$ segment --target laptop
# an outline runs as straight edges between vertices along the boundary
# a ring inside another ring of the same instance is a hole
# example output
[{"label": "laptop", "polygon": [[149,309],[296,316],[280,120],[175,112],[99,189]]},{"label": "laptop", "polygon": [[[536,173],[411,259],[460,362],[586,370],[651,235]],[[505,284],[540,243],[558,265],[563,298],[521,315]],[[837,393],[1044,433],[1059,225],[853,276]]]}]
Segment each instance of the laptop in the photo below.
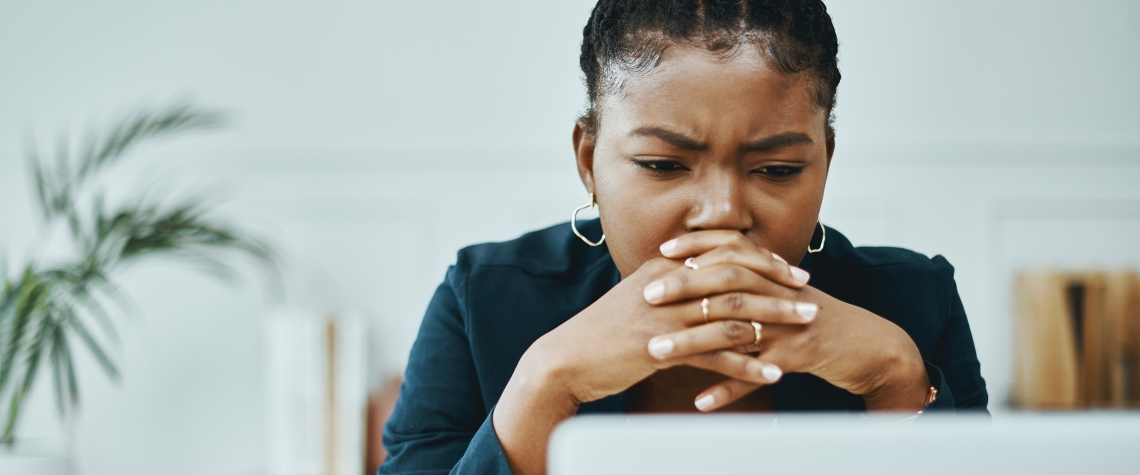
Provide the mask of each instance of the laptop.
[{"label": "laptop", "polygon": [[560,425],[552,436],[547,460],[550,475],[664,474],[920,474],[1134,474],[1140,474],[1140,412],[1097,412],[1058,414],[1008,413],[990,417],[928,414],[900,422],[899,416],[827,415],[597,415],[576,417]]}]

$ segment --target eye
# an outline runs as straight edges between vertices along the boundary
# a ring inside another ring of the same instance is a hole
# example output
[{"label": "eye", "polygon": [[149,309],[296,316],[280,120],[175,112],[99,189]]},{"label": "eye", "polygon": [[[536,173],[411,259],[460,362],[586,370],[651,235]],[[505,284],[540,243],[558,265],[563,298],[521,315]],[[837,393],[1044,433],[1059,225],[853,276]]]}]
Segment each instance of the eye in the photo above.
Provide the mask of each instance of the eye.
[{"label": "eye", "polygon": [[757,169],[754,171],[775,178],[785,178],[802,172],[804,167],[800,166],[776,165],[772,166],[766,166]]},{"label": "eye", "polygon": [[663,174],[686,170],[688,169],[677,161],[665,160],[638,160],[634,159],[635,163],[640,166],[656,173]]}]

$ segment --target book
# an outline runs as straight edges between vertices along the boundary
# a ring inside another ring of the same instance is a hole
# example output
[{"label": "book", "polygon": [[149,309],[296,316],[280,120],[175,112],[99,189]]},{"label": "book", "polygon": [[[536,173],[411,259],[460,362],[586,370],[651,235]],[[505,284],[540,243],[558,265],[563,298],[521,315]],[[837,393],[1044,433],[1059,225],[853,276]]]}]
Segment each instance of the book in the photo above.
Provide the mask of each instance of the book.
[{"label": "book", "polygon": [[1085,408],[1091,409],[1140,407],[1140,276],[1134,271],[1105,272],[1023,271],[1014,276],[1014,379],[1010,399],[1017,408],[1059,410]]}]

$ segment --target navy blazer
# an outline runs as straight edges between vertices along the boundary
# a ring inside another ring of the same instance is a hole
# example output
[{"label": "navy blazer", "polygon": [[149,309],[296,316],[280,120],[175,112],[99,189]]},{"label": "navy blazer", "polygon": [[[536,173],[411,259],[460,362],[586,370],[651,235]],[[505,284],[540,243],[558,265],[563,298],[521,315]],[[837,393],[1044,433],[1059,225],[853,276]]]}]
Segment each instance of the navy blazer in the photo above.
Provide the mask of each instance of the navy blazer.
[{"label": "navy blazer", "polygon": [[[513,241],[472,246],[461,250],[429,305],[411,353],[396,407],[384,429],[383,442],[390,454],[378,471],[382,474],[411,473],[512,473],[489,417],[524,352],[533,342],[586,308],[619,282],[620,276],[605,246],[587,247],[565,223],[525,235]],[[932,384],[939,388],[938,397],[928,410],[986,409],[988,398],[967,319],[956,289],[952,267],[941,255],[931,258],[900,248],[854,247],[842,234],[828,227],[826,245],[821,253],[805,255],[799,266],[812,273],[810,285],[838,299],[870,311],[897,324],[911,336],[924,359]],[[773,387],[777,411],[866,410],[862,398],[809,374],[788,373]],[[627,413],[628,395],[624,393],[582,405],[579,413]],[[593,220],[580,224],[588,235],[601,235],[600,222]]]}]

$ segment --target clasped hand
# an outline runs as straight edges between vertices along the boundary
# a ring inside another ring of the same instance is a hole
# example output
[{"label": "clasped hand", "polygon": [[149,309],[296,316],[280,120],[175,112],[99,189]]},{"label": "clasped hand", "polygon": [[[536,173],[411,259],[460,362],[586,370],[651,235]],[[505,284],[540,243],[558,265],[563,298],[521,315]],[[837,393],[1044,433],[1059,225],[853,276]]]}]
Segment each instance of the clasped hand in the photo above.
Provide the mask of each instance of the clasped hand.
[{"label": "clasped hand", "polygon": [[[918,349],[902,328],[861,308],[849,305],[807,285],[808,272],[790,265],[777,255],[757,247],[740,232],[710,230],[687,234],[661,245],[663,257],[650,260],[591,306],[538,340],[524,356],[519,368],[541,371],[544,381],[554,381],[578,404],[622,392],[655,372],[675,365],[686,365],[723,374],[727,379],[701,392],[693,402],[702,411],[715,410],[778,380],[786,372],[810,373],[866,399],[868,409],[921,410],[928,382]],[[761,339],[757,342],[754,322],[761,324]],[[690,267],[681,263],[690,257]]]}]

